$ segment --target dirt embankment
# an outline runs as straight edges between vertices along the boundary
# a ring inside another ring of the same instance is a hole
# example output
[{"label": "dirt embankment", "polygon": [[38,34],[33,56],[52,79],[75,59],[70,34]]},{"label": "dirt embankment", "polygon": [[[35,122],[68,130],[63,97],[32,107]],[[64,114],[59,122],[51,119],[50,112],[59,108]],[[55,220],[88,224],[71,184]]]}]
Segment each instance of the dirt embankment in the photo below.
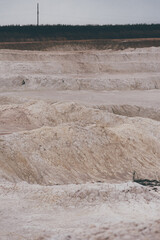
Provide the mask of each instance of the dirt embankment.
[{"label": "dirt embankment", "polygon": [[1,91],[16,90],[21,90],[47,88],[57,90],[94,90],[98,91],[107,90],[134,90],[139,89],[143,90],[154,89],[160,89],[160,48],[146,48],[133,50],[132,49],[121,51],[114,51],[110,50],[102,51],[67,51],[63,52],[49,51],[42,52],[18,51],[0,50],[0,73],[1,71],[0,80],[0,87]]}]

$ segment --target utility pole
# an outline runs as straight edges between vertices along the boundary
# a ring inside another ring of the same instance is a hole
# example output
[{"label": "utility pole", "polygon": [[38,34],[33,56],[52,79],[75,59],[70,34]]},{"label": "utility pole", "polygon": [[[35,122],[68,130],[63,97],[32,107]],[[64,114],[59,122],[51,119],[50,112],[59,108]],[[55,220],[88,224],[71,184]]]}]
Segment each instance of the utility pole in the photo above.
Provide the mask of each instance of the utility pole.
[{"label": "utility pole", "polygon": [[37,26],[39,26],[39,3],[37,3]]}]

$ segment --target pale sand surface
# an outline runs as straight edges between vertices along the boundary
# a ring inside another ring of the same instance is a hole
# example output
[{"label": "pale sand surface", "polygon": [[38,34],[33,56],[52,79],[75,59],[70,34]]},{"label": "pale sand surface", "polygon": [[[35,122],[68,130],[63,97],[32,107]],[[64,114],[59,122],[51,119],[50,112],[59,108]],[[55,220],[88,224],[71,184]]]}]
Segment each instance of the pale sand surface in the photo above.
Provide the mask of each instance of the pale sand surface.
[{"label": "pale sand surface", "polygon": [[144,187],[132,181],[133,172],[136,171],[136,177],[160,180],[160,61],[160,48],[145,48],[120,51],[105,50],[101,51],[53,51],[39,52],[4,50],[0,50],[0,240],[15,240],[19,239],[34,240],[83,240],[88,239],[99,240],[114,239],[121,240],[138,239],[142,240],[160,239],[160,188]]},{"label": "pale sand surface", "polygon": [[136,105],[137,106],[143,107],[160,108],[160,90],[143,90],[121,91],[117,90],[113,91],[87,91],[83,90],[79,91],[73,91],[69,90],[63,91],[56,91],[53,89],[39,89],[41,90],[24,91],[4,92],[0,93],[0,98],[5,96],[6,97],[18,97],[23,98],[30,99],[34,99],[51,100],[57,102],[62,101],[70,101],[78,103],[92,106],[97,105],[125,105],[127,104],[132,106]]},{"label": "pale sand surface", "polygon": [[160,226],[159,214],[160,208],[159,201],[159,194],[151,190],[132,183],[115,184],[99,183],[88,183],[84,185],[71,185],[47,187],[43,187],[39,185],[29,185],[25,183],[14,184],[5,182],[0,184],[1,200],[0,210],[1,212],[1,223],[0,227],[1,235],[1,239],[11,239],[15,240],[20,239],[58,239],[72,239],[76,240],[81,239],[92,239],[96,240],[103,239],[143,239],[148,240],[152,239],[159,240],[160,233],[159,224]]}]

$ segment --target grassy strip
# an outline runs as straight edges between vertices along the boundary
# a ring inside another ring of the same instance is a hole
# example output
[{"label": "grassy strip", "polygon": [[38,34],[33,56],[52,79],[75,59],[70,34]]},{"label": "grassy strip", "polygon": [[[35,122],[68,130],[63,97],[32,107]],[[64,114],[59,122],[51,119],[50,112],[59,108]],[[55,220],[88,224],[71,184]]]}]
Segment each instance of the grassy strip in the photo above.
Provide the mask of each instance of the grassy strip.
[{"label": "grassy strip", "polygon": [[47,40],[45,41],[52,40],[71,40],[94,39],[122,39],[131,38],[129,39],[138,38],[160,38],[160,24],[153,24],[149,25],[145,24],[137,24],[133,25],[102,25],[104,26],[96,25],[88,25],[84,26],[76,25],[75,26],[71,25],[42,25],[38,26],[32,25],[21,26],[17,25],[17,26],[12,25],[8,26],[0,26],[0,42],[4,42],[8,41],[12,42],[17,41],[26,41],[33,40],[38,41]]}]

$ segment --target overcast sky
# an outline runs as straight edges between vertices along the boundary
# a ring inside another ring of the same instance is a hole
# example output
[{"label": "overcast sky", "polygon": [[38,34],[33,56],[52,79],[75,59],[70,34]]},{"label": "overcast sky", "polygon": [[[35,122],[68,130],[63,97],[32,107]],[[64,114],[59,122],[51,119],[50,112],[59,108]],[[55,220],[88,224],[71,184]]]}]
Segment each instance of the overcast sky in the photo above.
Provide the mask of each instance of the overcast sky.
[{"label": "overcast sky", "polygon": [[113,24],[154,23],[160,23],[160,0],[0,0],[0,25],[17,24],[23,25],[26,24],[36,24],[36,5],[38,1],[40,5],[40,24]]}]

